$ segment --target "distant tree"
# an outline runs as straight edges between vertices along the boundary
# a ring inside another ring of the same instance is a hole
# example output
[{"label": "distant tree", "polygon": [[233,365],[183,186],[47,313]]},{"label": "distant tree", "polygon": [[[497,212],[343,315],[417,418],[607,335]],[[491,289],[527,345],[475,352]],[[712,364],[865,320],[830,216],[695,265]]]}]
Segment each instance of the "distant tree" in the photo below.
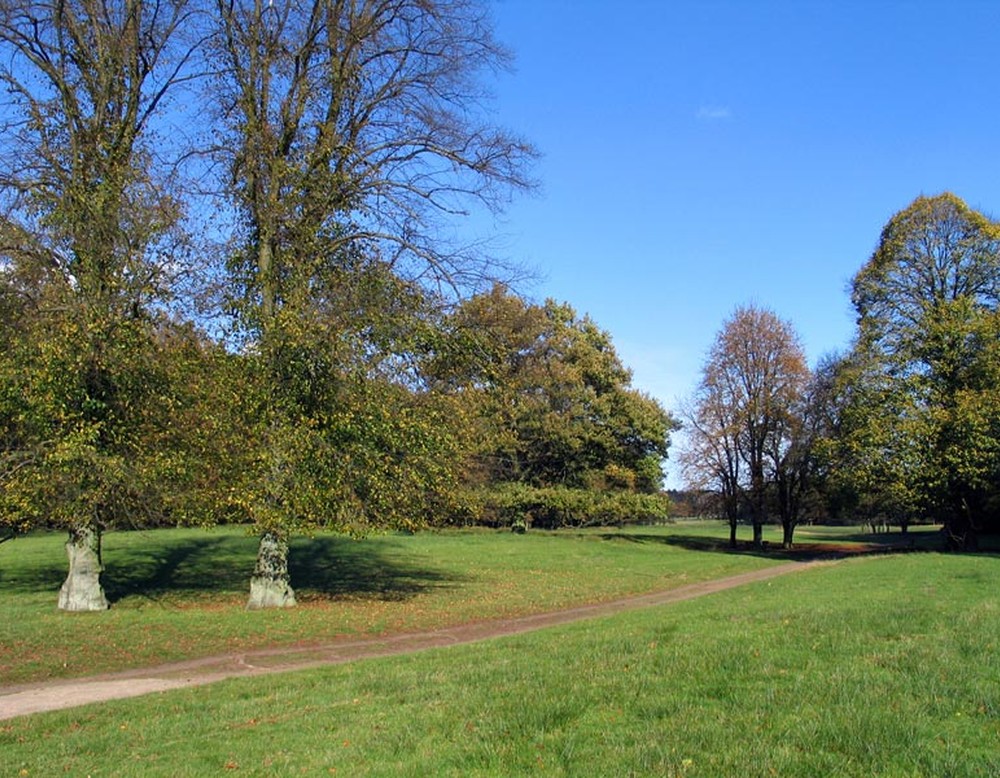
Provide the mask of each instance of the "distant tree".
[{"label": "distant tree", "polygon": [[[338,328],[348,311],[327,304],[338,297],[338,280],[351,284],[352,268],[378,268],[407,281],[449,292],[482,282],[491,272],[487,259],[447,241],[448,221],[477,204],[498,210],[510,192],[530,185],[523,172],[534,151],[526,144],[492,125],[483,108],[482,73],[506,64],[507,55],[494,40],[486,12],[477,3],[464,0],[313,0],[273,3],[258,0],[217,0],[216,92],[221,95],[223,139],[216,154],[230,174],[226,192],[241,224],[229,270],[245,293],[235,308],[263,383],[259,415],[263,427],[259,482],[245,493],[245,507],[261,534],[260,552],[251,584],[251,607],[294,605],[287,567],[287,535],[314,522],[316,514],[301,503],[311,472],[316,490],[338,471],[333,465],[341,453],[331,442],[327,421],[343,397],[334,378],[344,354]],[[337,526],[343,511],[325,514]],[[320,394],[332,406],[313,403]]]},{"label": "distant tree", "polygon": [[837,360],[831,367],[832,377],[827,407],[830,421],[818,444],[823,462],[826,498],[831,510],[852,520],[861,520],[875,527],[896,524],[905,529],[920,510],[915,478],[922,466],[922,457],[915,432],[919,420],[911,398],[903,389],[905,383],[896,381],[876,363],[865,359],[862,353],[856,350]]},{"label": "distant tree", "polygon": [[[928,340],[929,326],[943,304],[965,301],[978,309],[994,310],[1000,297],[1000,225],[969,207],[953,194],[946,193],[933,197],[919,197],[909,206],[892,217],[884,227],[876,251],[852,281],[852,302],[858,314],[858,334],[861,347],[872,349],[898,375],[916,369],[925,374],[933,373],[934,344]],[[939,372],[934,374],[935,380],[946,380],[948,376]]]},{"label": "distant tree", "polygon": [[741,428],[737,424],[736,409],[729,404],[733,398],[723,390],[722,385],[704,381],[704,375],[694,399],[682,408],[682,416],[687,435],[679,455],[681,470],[690,491],[711,494],[715,497],[713,501],[729,526],[729,546],[734,549],[737,545],[737,529],[742,518],[743,502],[743,463],[740,451]]},{"label": "distant tree", "polygon": [[998,472],[995,399],[997,309],[1000,301],[1000,224],[973,210],[953,194],[947,193],[933,197],[921,197],[889,220],[872,257],[853,280],[852,299],[858,314],[858,335],[854,355],[852,427],[844,444],[859,458],[873,464],[872,473],[884,480],[886,466],[896,469],[889,482],[899,486],[885,503],[897,498],[902,507],[944,521],[952,547],[975,547],[977,533],[993,520],[996,490],[992,476]]},{"label": "distant tree", "polygon": [[773,485],[779,518],[783,529],[783,546],[788,549],[793,545],[793,532],[805,515],[817,516],[823,513],[822,472],[823,462],[819,448],[820,442],[829,432],[831,423],[830,406],[834,378],[832,361],[823,361],[809,374],[801,395],[791,406],[788,413],[779,422],[769,448],[770,469],[773,475]]},{"label": "distant tree", "polygon": [[780,513],[785,529],[785,543],[790,545],[797,516],[797,496],[805,443],[802,411],[809,374],[803,352],[792,326],[770,311],[753,306],[739,307],[723,326],[710,351],[687,416],[691,436],[684,456],[685,470],[693,488],[713,487],[722,494],[731,529],[731,542],[735,542],[736,517],[741,505],[745,507],[752,523],[754,546],[762,546],[762,529],[767,520],[769,500],[777,488]]},{"label": "distant tree", "polygon": [[842,476],[845,471],[837,463],[837,445],[843,434],[845,407],[848,401],[847,385],[843,378],[843,372],[847,364],[847,357],[840,353],[832,353],[822,357],[813,371],[808,394],[808,406],[811,414],[814,437],[812,444],[812,467],[811,474],[812,508],[819,517],[836,520],[854,519],[856,513],[850,489]]},{"label": "distant tree", "polygon": [[579,317],[571,306],[548,301],[541,305],[529,304],[498,285],[491,292],[473,297],[461,305],[445,324],[455,338],[466,342],[457,361],[447,352],[428,368],[431,379],[448,391],[462,393],[483,421],[484,429],[474,468],[489,483],[518,482],[537,487],[632,491],[649,494],[657,493],[662,485],[662,462],[667,456],[670,435],[677,423],[654,399],[630,386],[631,375],[618,358],[609,335],[587,317]]},{"label": "distant tree", "polygon": [[168,92],[186,77],[192,49],[182,43],[178,31],[190,14],[185,2],[154,3],[143,0],[109,3],[98,0],[8,0],[0,4],[0,81],[4,85],[0,124],[0,257],[8,294],[16,295],[20,319],[3,355],[9,390],[5,398],[4,522],[43,521],[69,530],[69,573],[60,593],[59,608],[89,611],[108,607],[100,581],[102,531],[142,509],[148,498],[148,474],[138,466],[144,403],[155,368],[151,336],[153,312],[169,299],[172,276],[183,263],[183,244],[178,240],[179,204],[171,194],[168,153],[154,151],[150,130]]}]

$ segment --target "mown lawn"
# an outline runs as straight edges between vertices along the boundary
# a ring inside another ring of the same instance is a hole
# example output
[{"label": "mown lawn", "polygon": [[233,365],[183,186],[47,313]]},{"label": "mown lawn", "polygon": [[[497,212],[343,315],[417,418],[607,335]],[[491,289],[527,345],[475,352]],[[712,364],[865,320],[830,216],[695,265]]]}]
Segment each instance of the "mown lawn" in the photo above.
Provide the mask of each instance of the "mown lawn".
[{"label": "mown lawn", "polygon": [[376,536],[360,540],[331,535],[295,539],[292,549],[292,578],[302,605],[286,611],[248,612],[244,607],[257,541],[238,528],[184,529],[108,533],[105,539],[106,588],[114,606],[104,613],[68,614],[55,610],[56,594],[66,572],[62,534],[29,536],[0,545],[0,685],[82,675],[266,646],[319,643],[345,637],[427,629],[471,621],[546,611],[727,576],[785,561],[775,550],[766,555],[726,553],[711,546],[692,548],[709,536],[722,537],[724,530],[719,521],[661,527],[525,534],[476,530]]},{"label": "mown lawn", "polygon": [[212,686],[13,720],[0,727],[0,775],[196,775],[501,776],[988,776],[1000,774],[1000,595],[1000,559],[993,556],[950,556],[931,553],[852,560],[694,600],[484,643],[298,673],[230,681]]}]

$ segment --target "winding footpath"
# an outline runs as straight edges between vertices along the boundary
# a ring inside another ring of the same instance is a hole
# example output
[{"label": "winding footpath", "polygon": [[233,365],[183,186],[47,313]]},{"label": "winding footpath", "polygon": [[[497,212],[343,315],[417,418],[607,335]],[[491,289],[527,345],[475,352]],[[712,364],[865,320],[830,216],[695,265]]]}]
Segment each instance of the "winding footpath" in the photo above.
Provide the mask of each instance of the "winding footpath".
[{"label": "winding footpath", "polygon": [[256,676],[340,664],[356,660],[402,654],[524,633],[576,621],[686,600],[834,562],[829,559],[804,562],[791,562],[733,576],[607,602],[589,604],[547,613],[465,624],[424,632],[406,633],[360,640],[346,640],[318,646],[273,648],[203,658],[82,678],[0,687],[0,720],[94,703],[207,684],[230,678]]}]

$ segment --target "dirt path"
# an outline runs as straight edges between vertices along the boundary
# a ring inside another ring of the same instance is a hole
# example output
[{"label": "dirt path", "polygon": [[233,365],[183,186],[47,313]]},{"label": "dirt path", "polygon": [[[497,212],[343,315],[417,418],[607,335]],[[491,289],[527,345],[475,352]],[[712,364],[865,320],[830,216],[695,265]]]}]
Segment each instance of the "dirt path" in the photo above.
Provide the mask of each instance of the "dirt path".
[{"label": "dirt path", "polygon": [[31,714],[180,688],[202,685],[233,677],[261,675],[344,663],[360,659],[407,653],[522,633],[589,618],[690,599],[825,564],[831,561],[792,562],[734,576],[607,602],[585,605],[553,612],[466,624],[425,632],[409,633],[308,647],[284,647],[211,657],[90,677],[6,687],[0,687],[0,720]]}]

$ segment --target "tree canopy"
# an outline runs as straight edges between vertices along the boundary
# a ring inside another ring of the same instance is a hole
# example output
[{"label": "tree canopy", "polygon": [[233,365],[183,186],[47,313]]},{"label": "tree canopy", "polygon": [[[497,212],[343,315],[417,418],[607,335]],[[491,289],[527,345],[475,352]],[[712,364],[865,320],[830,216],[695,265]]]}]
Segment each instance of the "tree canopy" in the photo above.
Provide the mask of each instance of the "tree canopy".
[{"label": "tree canopy", "polygon": [[852,353],[844,362],[841,378],[848,390],[839,445],[841,476],[853,485],[856,501],[899,521],[924,517],[943,521],[954,547],[975,546],[977,532],[997,524],[996,476],[1000,473],[997,451],[998,418],[996,396],[998,313],[1000,286],[1000,224],[974,210],[949,192],[933,197],[921,197],[888,221],[874,254],[853,280],[852,299],[858,314],[858,338]]},{"label": "tree canopy", "polygon": [[786,529],[785,542],[790,545],[797,516],[797,496],[801,486],[800,471],[804,459],[805,398],[810,375],[802,348],[791,325],[769,310],[752,305],[738,308],[719,331],[703,367],[701,380],[686,413],[689,437],[683,460],[687,477],[693,488],[716,488],[731,529],[731,544],[735,544],[735,529],[742,515],[747,514],[754,529],[754,543],[759,546],[771,503],[776,503]]},{"label": "tree canopy", "polygon": [[[160,477],[175,487],[198,468],[166,454],[167,442],[180,443],[186,413],[205,412],[207,429],[243,431],[244,450],[224,457],[228,494],[211,497],[227,517],[254,520],[265,543],[251,589],[253,605],[291,604],[285,555],[287,533],[321,526],[352,527],[418,519],[417,492],[424,498],[448,471],[450,441],[444,406],[418,389],[413,366],[443,299],[472,290],[505,271],[477,251],[446,241],[444,225],[474,207],[501,209],[512,191],[528,188],[532,146],[492,123],[484,77],[508,62],[482,5],[464,0],[314,1],[279,3],[240,0],[102,3],[95,0],[13,0],[0,6],[0,77],[6,88],[0,148],[0,243],[4,301],[19,313],[4,332],[3,370],[12,380],[3,410],[7,524],[20,526],[34,515],[72,530],[71,560],[83,560],[66,582],[82,592],[63,605],[85,609],[107,605],[100,587],[100,532],[150,503]],[[228,357],[189,341],[174,293],[195,244],[236,325],[224,343]],[[175,369],[196,364],[228,370],[241,391],[189,391]],[[191,124],[174,139],[157,134],[170,101]],[[181,447],[190,453],[208,449],[188,438]],[[174,499],[160,512],[181,511]],[[200,230],[192,242],[183,227]]]},{"label": "tree canopy", "polygon": [[[224,107],[221,120],[225,141],[215,151],[231,175],[225,190],[243,228],[233,248],[229,274],[245,291],[235,310],[259,358],[262,430],[258,490],[248,486],[247,511],[262,532],[261,551],[251,585],[250,605],[257,607],[295,604],[287,573],[287,533],[302,525],[305,515],[335,517],[343,513],[324,502],[323,510],[305,510],[303,494],[340,494],[331,482],[345,453],[329,439],[339,437],[330,413],[304,402],[320,391],[333,406],[345,398],[336,387],[343,358],[339,307],[361,272],[420,284],[421,290],[458,290],[489,275],[477,256],[446,246],[439,228],[441,216],[453,216],[473,201],[496,208],[508,191],[529,186],[523,170],[533,153],[528,145],[492,125],[479,108],[482,70],[503,65],[505,53],[496,45],[482,9],[463,0],[394,0],[390,2],[325,0],[263,5],[260,1],[218,0],[213,62]],[[386,444],[382,435],[367,425],[354,425],[373,434],[369,448]],[[405,296],[404,284],[384,287]],[[302,476],[312,473],[317,483],[301,483]]]},{"label": "tree canopy", "polygon": [[14,0],[0,5],[0,78],[5,92],[0,149],[0,254],[7,291],[17,297],[21,319],[4,355],[19,395],[4,407],[10,447],[5,453],[8,487],[21,517],[36,516],[70,530],[70,571],[61,593],[60,607],[71,610],[100,609],[108,605],[100,584],[100,533],[147,505],[154,492],[140,431],[152,412],[148,400],[157,379],[152,336],[154,320],[169,296],[174,272],[185,263],[179,236],[180,207],[172,195],[166,160],[154,153],[148,132],[167,92],[182,78],[192,53],[177,33],[189,16],[184,3],[158,4],[137,0],[113,5],[91,0],[61,2]]},{"label": "tree canopy", "polygon": [[440,353],[427,367],[432,383],[462,398],[485,424],[469,469],[483,483],[491,485],[517,483],[534,488],[630,492],[651,495],[660,493],[663,478],[662,467],[676,422],[653,398],[631,387],[631,373],[622,365],[609,336],[588,317],[579,317],[571,306],[549,300],[540,305],[527,303],[501,286],[463,302],[445,323],[453,341],[463,345]]}]

